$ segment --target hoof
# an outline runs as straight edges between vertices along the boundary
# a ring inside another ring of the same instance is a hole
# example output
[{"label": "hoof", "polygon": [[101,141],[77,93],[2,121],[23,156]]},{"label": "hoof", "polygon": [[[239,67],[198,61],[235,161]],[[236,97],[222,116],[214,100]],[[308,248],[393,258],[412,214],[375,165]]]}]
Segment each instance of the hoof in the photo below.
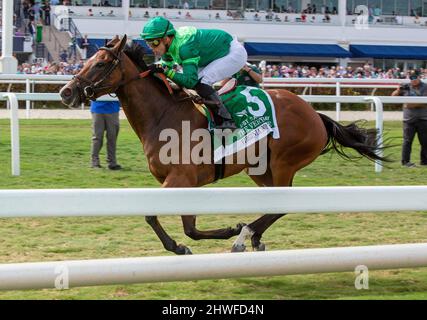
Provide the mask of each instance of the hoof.
[{"label": "hoof", "polygon": [[231,251],[232,252],[244,252],[246,249],[246,245],[242,244],[238,245],[233,245]]},{"label": "hoof", "polygon": [[260,243],[258,246],[253,248],[254,251],[266,251],[266,247],[264,243]]},{"label": "hoof", "polygon": [[183,245],[178,245],[176,252],[176,254],[181,255],[190,255],[192,254],[191,250],[187,247]]}]

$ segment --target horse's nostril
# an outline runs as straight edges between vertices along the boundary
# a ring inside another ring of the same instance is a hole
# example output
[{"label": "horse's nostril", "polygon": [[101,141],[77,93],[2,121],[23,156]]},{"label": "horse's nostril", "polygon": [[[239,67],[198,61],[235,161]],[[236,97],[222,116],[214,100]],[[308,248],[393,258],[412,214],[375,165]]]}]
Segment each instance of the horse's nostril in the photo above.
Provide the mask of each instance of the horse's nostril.
[{"label": "horse's nostril", "polygon": [[69,88],[64,88],[61,93],[62,93],[62,96],[65,97],[70,97],[72,93],[72,90]]}]

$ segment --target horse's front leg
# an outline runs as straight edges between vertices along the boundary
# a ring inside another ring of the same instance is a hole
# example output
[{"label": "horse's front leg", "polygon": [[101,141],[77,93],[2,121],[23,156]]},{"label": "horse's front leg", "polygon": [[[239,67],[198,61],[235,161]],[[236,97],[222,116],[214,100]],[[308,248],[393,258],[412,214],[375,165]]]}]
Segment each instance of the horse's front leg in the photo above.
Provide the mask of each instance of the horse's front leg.
[{"label": "horse's front leg", "polygon": [[187,247],[183,245],[180,244],[178,245],[175,240],[174,240],[168,235],[159,222],[157,217],[155,216],[146,216],[146,220],[149,225],[150,225],[161,241],[165,249],[179,255],[188,254],[192,254],[191,250]]},{"label": "horse's front leg", "polygon": [[[179,255],[188,254],[192,254],[191,250],[187,247],[181,244],[177,244],[175,240],[171,238],[161,225],[157,217],[158,216],[147,216],[146,219],[147,222],[152,228],[161,241],[165,249]],[[172,175],[167,177],[162,185],[162,187],[166,188],[177,187],[189,186],[189,183],[186,183],[186,179],[179,179]]]}]

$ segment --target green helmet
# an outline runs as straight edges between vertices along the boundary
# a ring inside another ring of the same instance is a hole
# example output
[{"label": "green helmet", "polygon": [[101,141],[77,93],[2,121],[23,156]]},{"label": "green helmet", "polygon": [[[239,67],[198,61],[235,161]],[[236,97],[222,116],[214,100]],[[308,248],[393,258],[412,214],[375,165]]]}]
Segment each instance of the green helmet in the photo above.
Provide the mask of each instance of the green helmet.
[{"label": "green helmet", "polygon": [[147,23],[144,27],[142,32],[140,35],[142,39],[146,40],[160,38],[171,35],[174,35],[176,32],[172,24],[170,21],[162,17],[156,17],[147,22]]}]

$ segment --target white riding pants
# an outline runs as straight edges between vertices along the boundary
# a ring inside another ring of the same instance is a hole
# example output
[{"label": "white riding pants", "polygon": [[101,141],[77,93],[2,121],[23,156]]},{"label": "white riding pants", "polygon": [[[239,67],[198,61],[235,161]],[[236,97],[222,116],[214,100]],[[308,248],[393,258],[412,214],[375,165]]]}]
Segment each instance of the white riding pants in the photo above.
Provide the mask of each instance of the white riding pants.
[{"label": "white riding pants", "polygon": [[230,45],[230,52],[225,56],[219,59],[213,61],[209,64],[203,68],[199,68],[198,72],[198,76],[202,83],[212,86],[216,82],[229,78],[243,68],[247,61],[247,53],[243,45],[238,42],[237,38],[233,37],[233,39]]}]

